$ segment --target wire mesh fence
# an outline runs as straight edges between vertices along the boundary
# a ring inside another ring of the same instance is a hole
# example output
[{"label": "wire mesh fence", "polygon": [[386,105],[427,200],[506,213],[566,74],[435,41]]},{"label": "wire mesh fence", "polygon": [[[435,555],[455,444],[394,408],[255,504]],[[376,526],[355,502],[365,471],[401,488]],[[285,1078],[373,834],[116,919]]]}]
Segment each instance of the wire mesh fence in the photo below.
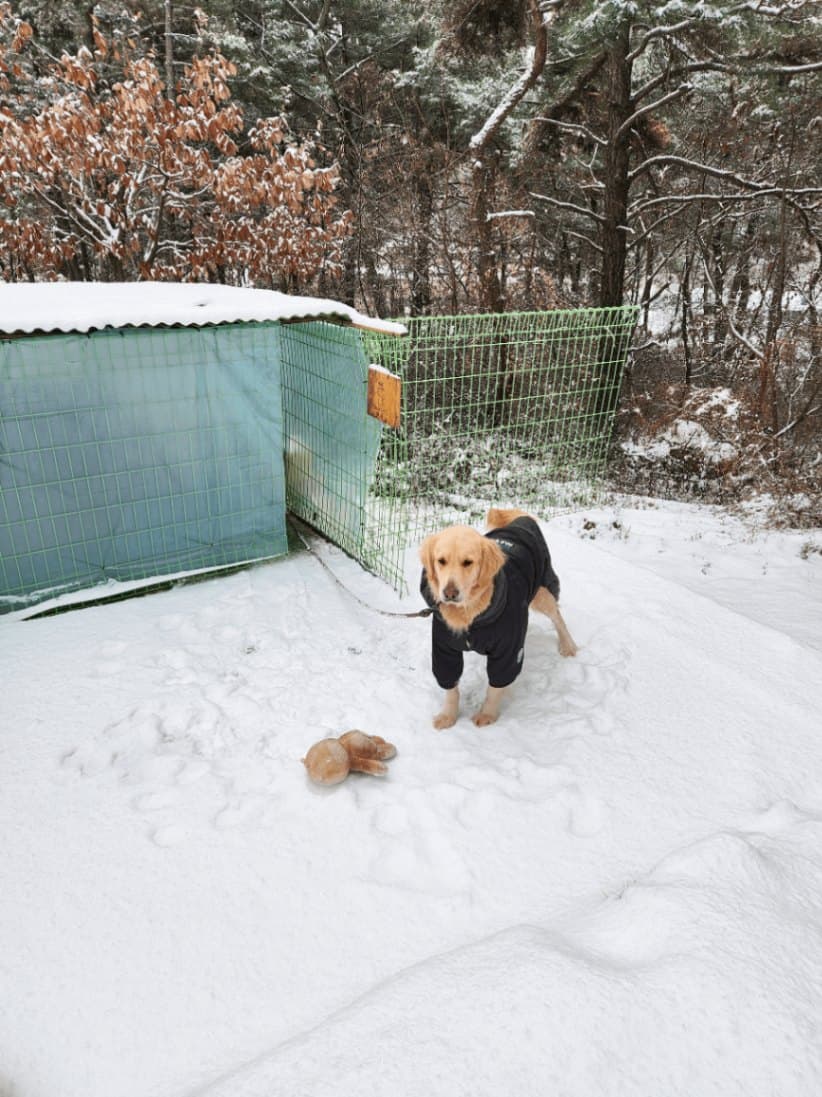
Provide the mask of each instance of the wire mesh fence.
[{"label": "wire mesh fence", "polygon": [[215,568],[282,554],[287,549],[282,458],[281,405],[275,324],[249,324],[207,328],[123,329],[0,341],[0,613],[21,608],[53,595],[115,581],[138,581],[161,575]]},{"label": "wire mesh fence", "polygon": [[[433,529],[450,521],[479,521],[488,505],[520,504],[542,517],[592,499],[604,467],[625,359],[637,309],[629,308],[410,319],[408,337],[380,336],[324,322],[234,325],[224,328],[111,331],[0,343],[0,612],[54,593],[104,582],[216,567],[278,555],[286,550],[285,508],[312,525],[373,571],[403,591],[406,549]],[[370,362],[402,378],[402,407],[398,428],[383,427],[366,409]]]},{"label": "wire mesh fence", "polygon": [[410,335],[399,340],[367,334],[365,343],[369,357],[403,378],[401,429],[383,433],[368,501],[364,540],[374,546],[375,570],[402,590],[404,548],[438,526],[453,521],[479,521],[488,505],[518,504],[543,517],[593,500],[604,470],[622,374],[638,309],[627,307],[451,317],[419,317],[406,321]]},{"label": "wire mesh fence", "polygon": [[280,347],[283,404],[287,510],[319,530],[372,571],[385,573],[378,548],[381,538],[369,520],[368,496],[380,447],[380,424],[368,415],[365,396],[368,374],[368,365],[359,331],[326,323],[283,324]]}]

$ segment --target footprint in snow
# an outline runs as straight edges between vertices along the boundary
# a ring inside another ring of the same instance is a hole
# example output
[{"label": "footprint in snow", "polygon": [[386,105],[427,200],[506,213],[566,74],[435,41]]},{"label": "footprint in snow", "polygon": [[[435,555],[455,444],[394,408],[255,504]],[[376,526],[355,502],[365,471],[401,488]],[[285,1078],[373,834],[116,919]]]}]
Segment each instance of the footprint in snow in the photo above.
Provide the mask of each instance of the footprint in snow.
[{"label": "footprint in snow", "polygon": [[218,693],[224,708],[211,699],[146,702],[76,747],[63,758],[63,766],[86,777],[108,776],[131,791],[131,807],[146,819],[152,839],[159,845],[174,845],[186,837],[191,825],[208,826],[210,822],[220,829],[258,822],[268,799],[263,795],[280,760],[267,757],[267,739],[259,734],[260,710],[258,701],[242,692],[219,686]]},{"label": "footprint in snow", "polygon": [[605,804],[596,797],[589,795],[574,784],[562,791],[561,797],[564,801],[568,814],[567,831],[577,837],[586,838],[593,837],[601,831],[607,820],[608,810]]},{"label": "footprint in snow", "polygon": [[223,808],[214,819],[215,828],[222,830],[241,826],[245,824],[258,822],[269,804],[269,798],[261,796],[247,796]]},{"label": "footprint in snow", "polygon": [[[431,806],[430,796],[417,790],[407,796],[404,802],[385,805],[376,810],[371,818],[375,834],[385,836],[379,844],[379,851],[370,864],[369,879],[387,886],[402,887],[415,892],[451,895],[468,891],[472,881],[471,873],[455,845],[447,836],[447,827],[442,825],[440,811]],[[452,787],[446,805],[436,805],[437,795],[433,793],[436,806],[442,806],[449,816],[459,811],[455,793],[460,800],[465,797]]]},{"label": "footprint in snow", "polygon": [[152,833],[152,839],[157,846],[164,847],[170,847],[180,844],[188,838],[189,832],[187,828],[181,825],[175,824],[164,826],[159,828]]},{"label": "footprint in snow", "polygon": [[168,614],[161,617],[158,621],[158,628],[162,631],[169,632],[176,631],[187,622],[187,618],[180,614]]},{"label": "footprint in snow", "polygon": [[180,786],[185,786],[193,784],[211,772],[210,768],[204,761],[190,761],[185,764],[176,777],[176,784]]},{"label": "footprint in snow", "polygon": [[778,834],[795,826],[810,822],[822,822],[822,810],[802,808],[788,799],[775,802],[766,809],[753,815],[741,829],[751,833],[772,834]]},{"label": "footprint in snow", "polygon": [[152,813],[170,808],[176,807],[180,801],[179,793],[169,789],[150,793],[136,797],[132,802],[132,806],[141,813]]},{"label": "footprint in snow", "polygon": [[592,837],[601,831],[607,820],[609,810],[600,799],[583,790],[576,779],[576,772],[568,765],[541,763],[529,757],[509,758],[497,768],[474,766],[463,767],[455,772],[455,780],[466,792],[466,796],[457,813],[457,818],[467,826],[484,821],[498,809],[497,797],[503,796],[512,801],[544,806],[555,823],[572,835],[583,838]]},{"label": "footprint in snow", "polygon": [[91,671],[93,677],[110,677],[122,674],[128,667],[127,661],[120,658],[127,651],[127,644],[120,641],[113,641],[105,644],[100,648],[99,657]]}]

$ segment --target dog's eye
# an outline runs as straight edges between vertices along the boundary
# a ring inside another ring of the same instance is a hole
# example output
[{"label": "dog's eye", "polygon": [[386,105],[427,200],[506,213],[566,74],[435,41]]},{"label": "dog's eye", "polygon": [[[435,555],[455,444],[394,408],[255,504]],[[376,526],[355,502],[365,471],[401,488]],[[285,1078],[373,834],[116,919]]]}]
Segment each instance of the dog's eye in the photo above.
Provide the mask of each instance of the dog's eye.
[{"label": "dog's eye", "polygon": [[465,559],[462,563],[462,567],[466,568],[470,567],[473,563],[474,562],[470,559]]},{"label": "dog's eye", "polygon": [[442,557],[438,558],[437,563],[441,566],[445,566],[447,562],[447,561],[445,557]]}]

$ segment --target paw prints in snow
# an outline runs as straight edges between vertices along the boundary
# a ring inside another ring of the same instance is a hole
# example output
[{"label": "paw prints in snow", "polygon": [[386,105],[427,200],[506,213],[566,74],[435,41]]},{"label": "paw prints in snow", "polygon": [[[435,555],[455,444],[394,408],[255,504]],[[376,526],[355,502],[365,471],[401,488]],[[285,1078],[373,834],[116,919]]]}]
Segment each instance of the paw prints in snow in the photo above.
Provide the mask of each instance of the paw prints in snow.
[{"label": "paw prints in snow", "polygon": [[401,802],[387,803],[376,809],[371,818],[372,830],[377,839],[377,854],[371,862],[368,875],[374,882],[388,886],[441,895],[452,895],[469,891],[472,877],[464,858],[451,837],[455,816],[465,793],[451,785],[443,797],[444,785],[432,790],[414,789]]},{"label": "paw prints in snow", "polygon": [[62,765],[86,777],[112,775],[120,784],[138,789],[130,804],[146,821],[157,844],[165,846],[181,842],[196,825],[213,824],[220,829],[260,821],[274,785],[283,779],[281,760],[260,728],[267,726],[252,698],[239,696],[232,704],[229,695],[212,684],[200,703],[161,702],[139,706],[121,720],[113,723],[66,755]]},{"label": "paw prints in snow", "polygon": [[500,796],[510,800],[512,804],[530,804],[543,808],[556,825],[576,837],[589,838],[599,833],[607,822],[609,811],[603,801],[585,790],[578,781],[575,771],[566,765],[541,763],[530,757],[506,758],[496,767],[473,765],[456,770],[455,778],[460,786],[466,790],[466,799],[460,810],[460,818],[467,825],[476,825],[485,820],[498,817]]}]

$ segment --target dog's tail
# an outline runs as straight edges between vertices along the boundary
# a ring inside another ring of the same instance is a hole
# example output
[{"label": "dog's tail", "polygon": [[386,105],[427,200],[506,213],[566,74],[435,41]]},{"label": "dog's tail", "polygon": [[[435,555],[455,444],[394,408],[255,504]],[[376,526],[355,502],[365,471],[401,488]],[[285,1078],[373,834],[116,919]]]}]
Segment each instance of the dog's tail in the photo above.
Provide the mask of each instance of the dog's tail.
[{"label": "dog's tail", "polygon": [[515,508],[490,508],[486,517],[486,523],[489,529],[498,529],[507,526],[517,518],[524,517],[530,517],[525,511]]}]

